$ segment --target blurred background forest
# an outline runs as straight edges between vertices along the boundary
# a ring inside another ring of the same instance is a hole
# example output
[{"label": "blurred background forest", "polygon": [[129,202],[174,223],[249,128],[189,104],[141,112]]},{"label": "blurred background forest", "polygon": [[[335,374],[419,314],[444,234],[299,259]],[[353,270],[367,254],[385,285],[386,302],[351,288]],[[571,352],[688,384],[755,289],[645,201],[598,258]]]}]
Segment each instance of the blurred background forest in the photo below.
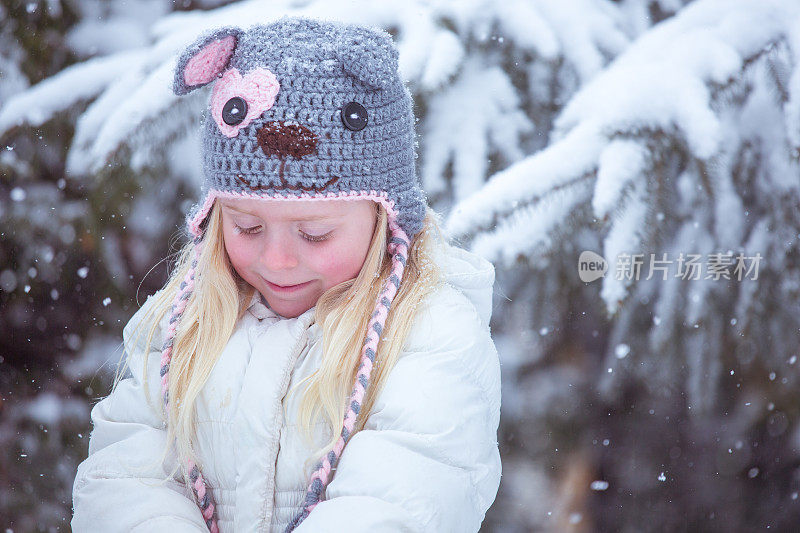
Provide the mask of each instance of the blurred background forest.
[{"label": "blurred background forest", "polygon": [[[121,329],[145,298],[165,282],[169,257],[183,240],[183,218],[198,191],[200,172],[197,116],[209,97],[207,88],[180,100],[170,92],[174,57],[203,30],[220,25],[247,25],[293,14],[364,23],[388,29],[399,46],[401,72],[416,100],[419,178],[454,239],[495,262],[498,277],[492,327],[502,362],[503,396],[500,441],[504,472],[497,500],[486,516],[482,531],[796,531],[800,520],[800,129],[800,3],[795,0],[407,0],[256,0],[233,2],[218,0],[0,0],[0,449],[0,527],[15,531],[69,531],[72,480],[88,446],[90,408],[108,389],[121,352]],[[578,276],[578,258],[585,249],[603,255],[611,266],[603,278],[585,283]],[[716,256],[716,275],[681,276],[680,255]],[[623,254],[645,254],[641,277],[619,275],[613,265]],[[736,277],[736,256],[761,257],[757,273]],[[647,277],[650,256],[673,261],[668,272]]]}]

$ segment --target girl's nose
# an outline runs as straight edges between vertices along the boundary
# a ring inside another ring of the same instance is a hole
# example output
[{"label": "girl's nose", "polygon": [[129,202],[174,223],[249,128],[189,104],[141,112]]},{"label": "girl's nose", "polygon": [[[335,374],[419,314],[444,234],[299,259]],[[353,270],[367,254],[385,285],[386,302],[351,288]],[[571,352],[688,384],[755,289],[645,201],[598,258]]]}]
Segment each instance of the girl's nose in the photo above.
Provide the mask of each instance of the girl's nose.
[{"label": "girl's nose", "polygon": [[261,260],[269,270],[273,271],[288,270],[297,266],[299,261],[291,242],[290,236],[281,231],[279,234],[270,236],[261,253]]}]

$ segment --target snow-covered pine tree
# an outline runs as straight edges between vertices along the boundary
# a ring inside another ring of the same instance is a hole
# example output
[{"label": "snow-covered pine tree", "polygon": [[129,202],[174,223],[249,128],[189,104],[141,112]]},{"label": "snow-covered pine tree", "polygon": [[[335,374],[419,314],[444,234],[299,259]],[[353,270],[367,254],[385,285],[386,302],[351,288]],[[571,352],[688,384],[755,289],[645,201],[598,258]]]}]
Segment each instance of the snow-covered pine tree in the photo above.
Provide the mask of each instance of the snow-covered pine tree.
[{"label": "snow-covered pine tree", "polygon": [[[505,340],[505,424],[511,439],[506,461],[508,476],[523,478],[506,486],[520,487],[532,473],[552,482],[531,464],[548,464],[584,485],[594,479],[592,499],[560,510],[567,521],[590,521],[589,529],[637,531],[657,515],[657,530],[736,530],[768,527],[788,530],[800,517],[797,496],[800,491],[797,360],[800,353],[800,150],[800,6],[790,2],[726,2],[700,0],[648,31],[573,96],[557,117],[547,147],[493,175],[485,186],[453,208],[447,227],[476,250],[506,266],[499,274],[506,301],[494,324]],[[645,254],[640,281],[609,271],[600,284],[583,283],[578,276],[578,259],[582,250],[598,251],[614,266],[622,254]],[[700,279],[685,279],[676,271],[680,255],[696,254],[723,267],[724,274],[703,271]],[[667,274],[646,279],[649,256],[676,262]],[[735,262],[739,254],[753,264],[761,267],[740,281]]]}]

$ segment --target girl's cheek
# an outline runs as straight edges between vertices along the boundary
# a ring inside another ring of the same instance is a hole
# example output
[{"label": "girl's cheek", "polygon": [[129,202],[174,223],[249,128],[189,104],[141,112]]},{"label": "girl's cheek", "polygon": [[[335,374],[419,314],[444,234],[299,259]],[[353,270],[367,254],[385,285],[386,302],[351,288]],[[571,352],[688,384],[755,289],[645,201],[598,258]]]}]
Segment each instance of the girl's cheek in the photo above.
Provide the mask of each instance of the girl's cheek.
[{"label": "girl's cheek", "polygon": [[336,255],[326,248],[329,247],[319,244],[305,245],[306,251],[300,255],[307,264],[313,265],[317,270],[324,271],[329,270],[336,260]]},{"label": "girl's cheek", "polygon": [[247,242],[247,235],[238,235],[231,228],[225,235],[225,247],[232,262],[238,265],[249,262],[249,256],[255,253],[253,244]]},{"label": "girl's cheek", "polygon": [[338,283],[356,277],[360,271],[363,264],[363,258],[357,256],[354,250],[348,250],[347,253],[333,254],[328,257],[325,266],[328,274],[331,278],[335,278]]},{"label": "girl's cheek", "polygon": [[317,248],[317,251],[311,260],[315,266],[315,270],[328,276],[335,276],[342,268],[342,264],[347,260],[342,255],[342,253],[334,248],[325,247]]}]

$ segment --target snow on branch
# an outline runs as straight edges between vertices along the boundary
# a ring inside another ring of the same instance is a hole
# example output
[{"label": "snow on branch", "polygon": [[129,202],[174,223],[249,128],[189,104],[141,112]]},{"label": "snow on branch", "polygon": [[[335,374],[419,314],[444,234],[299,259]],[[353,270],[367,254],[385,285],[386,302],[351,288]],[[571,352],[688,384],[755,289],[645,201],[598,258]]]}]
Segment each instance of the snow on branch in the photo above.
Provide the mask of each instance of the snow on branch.
[{"label": "snow on branch", "polygon": [[[643,236],[640,230],[648,224],[655,210],[654,182],[660,175],[652,170],[661,150],[675,150],[677,145],[692,159],[707,163],[724,150],[729,139],[723,114],[737,103],[726,100],[726,88],[741,80],[751,64],[781,41],[789,44],[794,52],[794,71],[788,83],[791,94],[781,113],[787,130],[797,129],[800,40],[800,5],[778,1],[752,2],[744,0],[699,0],[644,34],[572,98],[557,119],[549,146],[495,174],[481,189],[456,205],[447,220],[447,229],[455,236],[472,240],[472,246],[493,260],[512,261],[521,255],[534,259],[546,254],[566,228],[601,224],[607,233],[605,255],[638,246]],[[712,184],[720,189],[716,210],[729,212],[735,205],[728,185],[718,178]],[[604,296],[612,309],[625,292],[625,287],[612,287],[609,281],[604,287]]]},{"label": "snow on branch", "polygon": [[[511,164],[530,152],[530,145],[537,131],[536,120],[541,128],[549,127],[548,117],[559,103],[552,101],[554,85],[564,83],[563,92],[571,93],[594,76],[630,43],[622,28],[624,24],[619,9],[612,3],[581,0],[569,0],[560,2],[512,0],[507,2],[442,2],[437,7],[445,24],[452,25],[463,44],[470,52],[450,83],[432,94],[422,125],[422,183],[434,202],[447,199],[450,194],[456,202],[467,197],[484,185],[491,160],[498,159]],[[422,94],[437,88],[423,79],[418,86]],[[520,83],[524,77],[527,87],[521,90]]]},{"label": "snow on branch", "polygon": [[452,184],[456,198],[466,197],[483,185],[488,167],[488,156],[493,148],[511,160],[517,160],[524,155],[519,143],[521,137],[532,132],[534,128],[531,122],[519,107],[519,98],[506,72],[495,66],[483,65],[480,59],[470,58],[466,63],[458,80],[430,98],[430,109],[424,124],[425,153],[422,169],[422,183],[428,194],[435,195],[444,191],[447,186],[442,177],[448,164],[452,162],[454,179]]},{"label": "snow on branch", "polygon": [[135,69],[142,63],[144,56],[141,51],[129,51],[112,56],[95,58],[69,67],[52,77],[48,78],[28,89],[9,98],[0,110],[0,135],[14,127],[25,124],[37,127],[51,119],[54,114],[69,108],[82,100],[87,100],[95,97],[105,89],[126,70]]}]

